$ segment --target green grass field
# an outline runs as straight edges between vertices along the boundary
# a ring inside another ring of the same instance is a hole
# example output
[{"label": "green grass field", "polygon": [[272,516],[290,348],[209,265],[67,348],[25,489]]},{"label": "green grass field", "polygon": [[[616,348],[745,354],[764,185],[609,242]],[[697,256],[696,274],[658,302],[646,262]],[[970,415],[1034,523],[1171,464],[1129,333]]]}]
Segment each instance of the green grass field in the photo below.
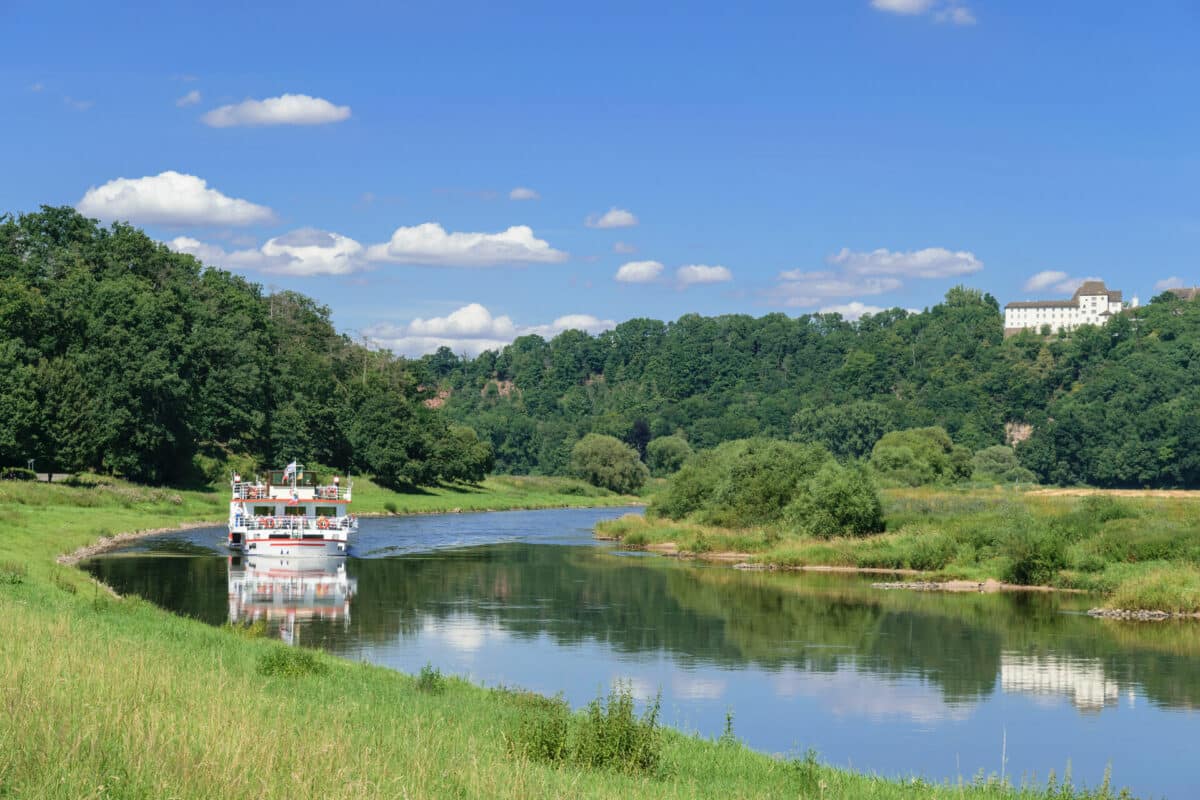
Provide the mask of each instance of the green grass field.
[{"label": "green grass field", "polygon": [[1105,494],[1078,496],[1019,491],[1005,488],[971,489],[884,489],[883,495],[887,532],[859,538],[819,539],[795,533],[781,525],[742,529],[727,529],[670,520],[629,516],[599,524],[597,534],[635,547],[674,544],[679,552],[710,558],[723,553],[744,553],[749,561],[786,567],[813,565],[921,571],[936,579],[997,580],[1018,584],[1080,589],[1106,595],[1109,607],[1200,613],[1200,495],[1171,497],[1118,497]]},{"label": "green grass field", "polygon": [[[529,723],[529,696],[484,689],[456,680],[419,680],[393,671],[309,653],[300,657],[247,631],[214,627],[172,615],[134,597],[115,598],[76,569],[55,563],[55,557],[106,535],[224,517],[224,494],[149,489],[122,484],[92,488],[0,483],[0,513],[5,523],[0,558],[0,797],[41,798],[546,798],[573,797],[622,798],[1027,798],[1110,797],[1110,792],[1019,791],[1000,785],[932,785],[919,781],[886,780],[823,767],[810,758],[769,758],[730,741],[712,742],[665,731],[652,769],[597,768],[566,760],[549,764],[510,744]],[[414,511],[616,502],[622,499],[555,493],[554,483],[497,478],[473,494],[473,506],[458,492],[392,496],[364,486],[362,507]],[[585,718],[576,716],[578,730],[588,731]]]}]

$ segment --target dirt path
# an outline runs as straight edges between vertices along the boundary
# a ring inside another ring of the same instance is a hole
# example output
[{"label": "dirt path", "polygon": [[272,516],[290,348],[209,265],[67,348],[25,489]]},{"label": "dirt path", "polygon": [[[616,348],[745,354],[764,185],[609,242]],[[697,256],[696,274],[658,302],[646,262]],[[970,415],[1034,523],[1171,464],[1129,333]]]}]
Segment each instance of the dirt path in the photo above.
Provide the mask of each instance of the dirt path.
[{"label": "dirt path", "polygon": [[1110,489],[1088,488],[1046,488],[1033,490],[1026,492],[1026,496],[1069,497],[1080,497],[1098,495],[1116,497],[1143,498],[1169,498],[1192,499],[1200,500],[1200,490],[1164,489]]}]

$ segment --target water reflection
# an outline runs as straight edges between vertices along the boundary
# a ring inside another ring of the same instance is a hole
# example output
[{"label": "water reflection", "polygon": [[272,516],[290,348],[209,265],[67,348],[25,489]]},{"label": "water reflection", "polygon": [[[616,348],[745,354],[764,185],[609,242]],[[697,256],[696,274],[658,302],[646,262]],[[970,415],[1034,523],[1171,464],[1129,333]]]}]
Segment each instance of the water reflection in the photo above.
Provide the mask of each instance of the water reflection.
[{"label": "water reflection", "polygon": [[229,622],[236,624],[251,624],[261,621],[266,622],[286,644],[296,644],[304,623],[316,620],[341,623],[344,629],[349,627],[351,600],[357,588],[357,581],[347,576],[346,557],[330,557],[295,559],[279,557],[229,556],[228,561],[228,584]]},{"label": "water reflection", "polygon": [[168,538],[138,544],[138,550],[94,560],[86,567],[122,593],[138,593],[166,607],[214,623],[266,620],[283,639],[414,673],[427,663],[490,685],[516,685],[584,704],[618,679],[646,699],[662,691],[664,718],[672,724],[710,736],[719,735],[732,708],[738,737],[764,752],[794,753],[814,746],[826,760],[890,774],[920,773],[939,779],[997,770],[1003,749],[1010,774],[1060,772],[1069,760],[1077,777],[1096,784],[1111,762],[1116,782],[1153,796],[1200,796],[1200,780],[1194,772],[1195,708],[1200,702],[1200,639],[1193,624],[1135,625],[1087,618],[1088,598],[1050,595],[949,595],[877,591],[867,581],[844,576],[736,571],[657,558],[628,558],[591,542],[589,528],[600,512],[567,511],[363,522],[361,552],[380,556],[291,564],[219,557],[220,530],[209,552],[203,532],[174,534],[183,545],[172,554]]},{"label": "water reflection", "polygon": [[1001,686],[1005,692],[1017,692],[1040,696],[1068,696],[1075,708],[1083,712],[1097,713],[1106,706],[1116,706],[1120,690],[1118,683],[1105,674],[1103,663],[1098,659],[1076,659],[1049,654],[1025,655],[1007,652],[1002,654],[1000,666]]}]

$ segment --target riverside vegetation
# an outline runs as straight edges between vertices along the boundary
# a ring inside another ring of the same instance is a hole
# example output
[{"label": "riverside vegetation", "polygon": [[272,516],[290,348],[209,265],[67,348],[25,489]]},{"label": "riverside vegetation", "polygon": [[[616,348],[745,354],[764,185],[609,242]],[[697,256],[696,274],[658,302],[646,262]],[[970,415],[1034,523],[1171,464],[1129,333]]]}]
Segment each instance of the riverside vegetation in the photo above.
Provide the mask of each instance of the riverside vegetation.
[{"label": "riverside vegetation", "polygon": [[874,457],[877,444],[893,436],[883,456],[908,459],[903,431],[937,426],[954,440],[952,474],[976,455],[1016,440],[1018,465],[1043,483],[1128,487],[1200,487],[1200,305],[1165,293],[1132,314],[1117,314],[1102,328],[1086,325],[1068,334],[1004,336],[999,303],[988,294],[958,286],[922,314],[893,309],[850,322],[835,314],[700,317],[689,314],[672,323],[635,318],[595,337],[572,329],[548,341],[533,334],[468,360],[445,348],[418,359],[400,357],[337,333],[327,308],[296,292],[267,293],[261,286],[173,251],[126,224],[103,227],[72,209],[46,207],[36,213],[0,217],[0,467],[36,461],[41,472],[95,471],[148,483],[206,484],[234,468],[299,461],[374,475],[385,486],[408,487],[480,479],[489,472],[556,475],[593,473],[573,461],[577,446],[617,453],[588,435],[617,437],[636,452],[639,464],[614,464],[607,477],[633,486],[645,479],[643,463],[661,476],[689,453],[750,436],[821,444],[842,461]]},{"label": "riverside vegetation", "polygon": [[[54,557],[112,532],[221,516],[222,497],[210,493],[149,489],[119,483],[87,487],[0,483],[0,503],[8,531],[0,544],[0,706],[0,794],[28,797],[438,797],[756,797],[807,796],[830,798],[1111,798],[1107,785],[1088,792],[1064,787],[1015,789],[996,780],[947,785],[885,779],[824,767],[814,757],[772,758],[737,745],[732,732],[714,743],[659,728],[653,715],[635,715],[627,691],[600,698],[582,713],[569,713],[556,701],[507,690],[487,690],[433,673],[416,678],[266,641],[252,629],[217,628],[170,614],[134,597],[116,598],[76,570],[56,563]],[[456,507],[462,500],[451,494],[437,501],[426,497],[424,509]]]},{"label": "riverside vegetation", "polygon": [[[652,499],[645,518],[629,516],[599,524],[598,535],[622,540],[626,546],[656,546],[700,557],[734,553],[753,563],[786,567],[818,566],[927,572],[937,579],[998,580],[1022,586],[1044,585],[1102,593],[1113,608],[1150,609],[1189,614],[1200,612],[1200,497],[1119,497],[1098,493],[1077,495],[999,485],[898,487],[910,473],[933,473],[940,458],[946,471],[957,469],[952,450],[941,431],[907,432],[907,439],[946,443],[928,448],[924,457],[912,457],[916,444],[900,459],[895,440],[881,439],[869,466],[841,466],[821,447],[763,440],[734,441],[691,457]],[[989,455],[986,469],[1004,469],[1003,460]],[[892,485],[879,492],[874,484],[881,481]]]}]

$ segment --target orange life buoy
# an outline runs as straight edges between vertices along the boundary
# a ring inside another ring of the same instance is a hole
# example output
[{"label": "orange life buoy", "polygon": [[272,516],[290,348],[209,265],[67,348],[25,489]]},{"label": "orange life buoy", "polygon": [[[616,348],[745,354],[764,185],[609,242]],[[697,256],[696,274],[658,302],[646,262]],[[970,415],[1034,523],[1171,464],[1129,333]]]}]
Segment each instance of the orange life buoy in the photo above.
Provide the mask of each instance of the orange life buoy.
[{"label": "orange life buoy", "polygon": [[327,517],[320,517],[317,522],[318,527],[323,530],[328,529],[329,525],[329,521]]}]

